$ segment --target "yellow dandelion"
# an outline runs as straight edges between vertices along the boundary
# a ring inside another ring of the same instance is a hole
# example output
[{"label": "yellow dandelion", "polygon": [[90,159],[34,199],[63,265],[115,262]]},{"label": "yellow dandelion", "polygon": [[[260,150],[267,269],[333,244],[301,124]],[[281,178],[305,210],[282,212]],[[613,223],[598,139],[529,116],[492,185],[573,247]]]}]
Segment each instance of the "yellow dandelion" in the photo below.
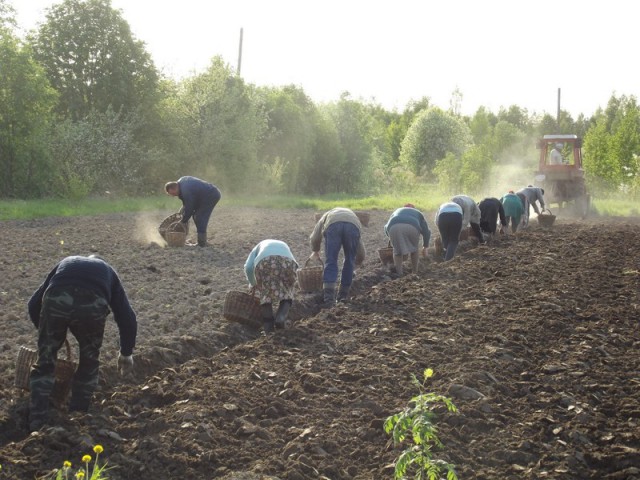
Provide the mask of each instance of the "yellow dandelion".
[{"label": "yellow dandelion", "polygon": [[77,479],[81,479],[84,478],[85,474],[84,471],[81,470],[76,473],[76,477]]},{"label": "yellow dandelion", "polygon": [[104,450],[102,446],[98,444],[93,447],[93,451],[97,454],[99,454],[103,452]]},{"label": "yellow dandelion", "polygon": [[73,465],[72,464],[70,461],[66,460],[63,463],[63,467],[65,468],[69,468]]},{"label": "yellow dandelion", "polygon": [[89,455],[84,455],[82,458],[82,462],[85,463],[89,463],[91,461],[92,457]]}]

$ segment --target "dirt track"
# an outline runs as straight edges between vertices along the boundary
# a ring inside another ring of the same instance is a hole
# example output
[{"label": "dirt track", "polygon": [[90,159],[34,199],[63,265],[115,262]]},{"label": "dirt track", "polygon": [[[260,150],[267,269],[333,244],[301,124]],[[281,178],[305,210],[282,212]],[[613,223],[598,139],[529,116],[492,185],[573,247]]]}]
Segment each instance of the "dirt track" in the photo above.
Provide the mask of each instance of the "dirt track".
[{"label": "dirt track", "polygon": [[[312,210],[277,211],[219,206],[213,214],[209,248],[162,248],[154,243],[154,228],[170,211],[144,217],[132,214],[2,223],[3,253],[0,263],[0,324],[4,331],[0,344],[0,478],[25,479],[45,474],[68,459],[76,464],[95,442],[104,445],[111,478],[342,479],[391,479],[393,461],[400,451],[390,448],[381,424],[387,416],[400,410],[416,392],[409,379],[431,366],[436,372],[430,389],[451,396],[461,412],[439,418],[440,437],[446,448],[435,455],[456,464],[460,479],[640,479],[640,218],[596,218],[580,223],[560,218],[552,229],[532,228],[482,247],[465,243],[452,263],[424,262],[419,274],[391,280],[375,252],[386,244],[382,228],[390,212],[374,211],[364,237],[369,256],[357,275],[350,304],[320,312],[315,294],[300,295],[292,310],[295,327],[268,338],[243,326],[226,322],[220,314],[226,290],[245,288],[242,266],[251,248],[263,238],[278,238],[288,242],[300,263],[309,255],[308,240],[315,219]],[[118,270],[140,319],[135,378],[121,379],[116,375],[117,335],[114,322],[109,320],[102,357],[101,384],[90,414],[69,416],[64,412],[56,412],[57,426],[29,435],[25,428],[27,393],[12,386],[18,346],[35,344],[36,332],[26,317],[26,301],[56,261],[69,254],[100,253]],[[426,218],[434,230],[431,211]]]}]

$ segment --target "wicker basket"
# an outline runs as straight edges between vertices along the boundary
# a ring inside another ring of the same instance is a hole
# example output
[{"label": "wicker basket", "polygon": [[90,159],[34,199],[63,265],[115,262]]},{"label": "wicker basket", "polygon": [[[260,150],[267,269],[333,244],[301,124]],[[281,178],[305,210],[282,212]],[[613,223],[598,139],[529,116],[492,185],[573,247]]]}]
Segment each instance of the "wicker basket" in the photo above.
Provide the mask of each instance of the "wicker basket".
[{"label": "wicker basket", "polygon": [[434,240],[434,249],[436,254],[439,255],[443,254],[444,250],[441,237],[436,237]]},{"label": "wicker basket", "polygon": [[370,213],[367,211],[355,211],[356,216],[359,218],[360,222],[364,227],[368,227],[370,219]]},{"label": "wicker basket", "polygon": [[165,239],[170,247],[180,247],[184,246],[186,241],[187,235],[187,229],[184,223],[178,221],[171,224],[168,228],[165,233]]},{"label": "wicker basket", "polygon": [[[182,214],[179,212],[170,215],[162,221],[158,229],[159,233],[163,238],[163,239],[167,240],[166,235],[168,231],[175,231],[176,228],[175,223],[181,223],[182,218]],[[185,234],[188,234],[188,224],[181,224],[182,226],[179,231],[184,231]],[[172,226],[175,230],[170,230]]]},{"label": "wicker basket", "polygon": [[317,258],[320,265],[316,266],[310,266],[308,265],[311,259],[311,257],[305,261],[304,267],[297,270],[297,279],[300,290],[306,292],[313,292],[322,290],[323,286],[323,276],[324,266],[321,259]]},{"label": "wicker basket", "polygon": [[[65,339],[66,355],[66,359],[57,358],[55,368],[55,381],[53,390],[50,399],[57,407],[62,406],[67,400],[71,387],[73,376],[77,368],[77,363],[73,360],[72,349],[67,339]],[[27,347],[21,346],[18,352],[16,364],[16,375],[14,383],[17,387],[29,390],[29,382],[32,366],[36,363],[38,355],[37,351]]]},{"label": "wicker basket", "polygon": [[459,241],[463,241],[468,240],[472,231],[471,227],[467,227],[462,229],[459,235]]},{"label": "wicker basket", "polygon": [[[378,253],[381,261],[384,265],[392,265],[394,262],[393,248],[389,241],[389,245],[386,247],[378,249]],[[403,257],[403,261],[408,260],[409,255],[405,254]]]},{"label": "wicker basket", "polygon": [[543,227],[551,227],[554,223],[557,215],[553,215],[550,210],[546,209],[548,210],[543,210],[537,218],[539,225]]},{"label": "wicker basket", "polygon": [[261,313],[259,299],[252,294],[239,291],[230,291],[226,293],[223,311],[223,315],[225,319],[245,325],[254,328],[261,328]]}]

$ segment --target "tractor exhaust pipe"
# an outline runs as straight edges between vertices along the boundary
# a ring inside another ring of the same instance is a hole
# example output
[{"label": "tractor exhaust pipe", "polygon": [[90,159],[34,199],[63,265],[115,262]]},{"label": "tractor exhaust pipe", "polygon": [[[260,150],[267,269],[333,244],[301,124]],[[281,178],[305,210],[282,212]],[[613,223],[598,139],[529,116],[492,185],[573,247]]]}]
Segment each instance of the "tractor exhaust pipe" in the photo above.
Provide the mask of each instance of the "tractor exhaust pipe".
[{"label": "tractor exhaust pipe", "polygon": [[563,133],[559,131],[560,121],[561,101],[561,88],[558,88],[557,97],[557,114],[556,121],[558,128],[558,134]]}]

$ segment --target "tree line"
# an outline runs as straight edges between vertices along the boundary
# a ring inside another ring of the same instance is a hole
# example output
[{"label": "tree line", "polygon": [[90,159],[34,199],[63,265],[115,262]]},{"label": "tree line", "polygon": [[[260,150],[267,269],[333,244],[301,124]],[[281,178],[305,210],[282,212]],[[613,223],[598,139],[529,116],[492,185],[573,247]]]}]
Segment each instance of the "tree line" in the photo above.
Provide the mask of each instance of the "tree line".
[{"label": "tree line", "polygon": [[545,134],[573,133],[583,137],[584,164],[590,189],[600,194],[621,190],[630,195],[640,194],[640,117],[636,97],[612,95],[607,105],[588,118],[581,114],[574,120],[568,112],[560,111],[559,119],[547,114],[533,114],[515,105],[492,112],[481,106],[471,117],[458,113],[462,94],[455,90],[449,110],[432,105],[428,96],[412,102],[402,111],[389,111],[374,102],[355,99],[346,91],[334,102],[315,104],[299,86],[264,87],[247,83],[220,57],[213,57],[206,71],[178,81],[161,76],[142,42],[136,39],[120,11],[112,7],[110,0],[65,0],[49,8],[43,22],[23,40],[18,35],[14,12],[7,0],[0,0],[0,194],[4,198],[35,198],[51,196],[81,198],[110,191],[135,196],[158,194],[165,182],[186,174],[208,179],[225,191],[316,195],[332,193],[362,194],[405,189],[422,182],[435,183],[447,193],[480,193],[500,175],[503,182],[530,183],[536,168],[535,138]]}]

